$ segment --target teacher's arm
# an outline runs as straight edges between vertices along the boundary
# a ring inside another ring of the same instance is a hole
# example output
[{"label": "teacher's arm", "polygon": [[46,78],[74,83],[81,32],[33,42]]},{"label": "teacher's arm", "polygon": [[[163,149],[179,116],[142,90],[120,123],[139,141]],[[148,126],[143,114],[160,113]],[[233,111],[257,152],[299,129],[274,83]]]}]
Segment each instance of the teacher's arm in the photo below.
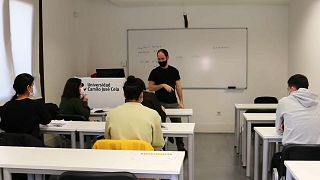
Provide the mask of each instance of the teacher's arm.
[{"label": "teacher's arm", "polygon": [[181,82],[182,81],[178,80],[176,82],[176,88],[179,100],[178,104],[179,102],[179,108],[183,109],[184,107],[183,96],[182,91],[182,87]]},{"label": "teacher's arm", "polygon": [[163,88],[167,89],[166,90],[166,91],[171,92],[173,91],[173,88],[170,86],[166,84],[162,84],[156,85],[154,81],[149,81],[149,85],[148,89],[151,91],[157,91]]}]

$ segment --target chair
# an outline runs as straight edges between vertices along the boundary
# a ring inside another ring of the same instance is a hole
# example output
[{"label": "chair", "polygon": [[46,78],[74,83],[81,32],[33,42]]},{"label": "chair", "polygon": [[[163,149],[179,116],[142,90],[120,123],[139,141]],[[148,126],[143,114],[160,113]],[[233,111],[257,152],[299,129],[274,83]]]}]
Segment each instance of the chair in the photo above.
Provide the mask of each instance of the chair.
[{"label": "chair", "polygon": [[284,146],[284,147],[281,154],[280,163],[280,167],[279,171],[275,168],[273,168],[273,178],[276,179],[280,179],[286,176],[286,168],[284,164],[284,161],[289,160],[294,160],[313,161],[320,160],[320,144],[289,144],[291,145]]},{"label": "chair", "polygon": [[93,146],[92,148],[95,149],[99,149],[116,150],[138,150],[153,151],[154,149],[151,145],[151,144],[141,140],[111,140],[104,139],[100,140],[97,140]]},{"label": "chair", "polygon": [[89,120],[84,117],[84,116],[77,114],[58,114],[56,117],[57,120],[61,120],[63,119],[67,121],[87,121]]},{"label": "chair", "polygon": [[63,173],[59,176],[59,180],[137,180],[137,178],[134,174],[127,172],[84,172],[72,171],[68,171]]}]

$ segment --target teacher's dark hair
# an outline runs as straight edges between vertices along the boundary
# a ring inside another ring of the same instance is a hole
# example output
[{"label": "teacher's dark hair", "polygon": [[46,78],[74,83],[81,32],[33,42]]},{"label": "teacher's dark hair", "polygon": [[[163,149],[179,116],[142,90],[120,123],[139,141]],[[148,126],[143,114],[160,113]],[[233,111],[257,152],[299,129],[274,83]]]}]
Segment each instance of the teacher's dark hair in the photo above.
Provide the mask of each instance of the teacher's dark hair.
[{"label": "teacher's dark hair", "polygon": [[309,85],[307,77],[301,74],[296,74],[292,76],[291,76],[288,81],[288,86],[291,87],[293,86],[294,87],[297,89],[302,88],[306,88],[307,90]]},{"label": "teacher's dark hair", "polygon": [[27,73],[23,73],[16,76],[16,77],[14,81],[13,88],[14,89],[16,93],[15,94],[11,99],[11,100],[15,100],[18,96],[19,95],[25,93],[27,91],[27,87],[32,85],[32,84],[34,81],[34,77],[31,75]]},{"label": "teacher's dark hair", "polygon": [[64,98],[72,98],[77,97],[75,98],[80,98],[80,92],[79,88],[82,83],[81,84],[81,79],[77,78],[69,78],[66,83],[64,89],[63,93],[61,97]]},{"label": "teacher's dark hair", "polygon": [[169,54],[167,50],[165,49],[159,49],[157,52],[157,56],[161,51],[166,57],[167,59],[169,56]]},{"label": "teacher's dark hair", "polygon": [[139,84],[137,78],[136,78],[132,75],[128,77],[126,82],[125,82],[123,87],[124,93],[124,95],[126,99],[126,101],[135,100],[139,100],[139,97],[143,89]]}]

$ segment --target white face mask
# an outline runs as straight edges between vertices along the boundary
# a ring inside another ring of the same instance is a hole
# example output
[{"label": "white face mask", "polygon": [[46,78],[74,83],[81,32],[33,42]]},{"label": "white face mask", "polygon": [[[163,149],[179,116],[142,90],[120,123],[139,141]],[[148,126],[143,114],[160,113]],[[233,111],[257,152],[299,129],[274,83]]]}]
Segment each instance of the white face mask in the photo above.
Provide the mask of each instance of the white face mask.
[{"label": "white face mask", "polygon": [[83,98],[85,95],[85,90],[87,90],[83,87],[80,87],[79,92],[80,90],[80,98]]}]

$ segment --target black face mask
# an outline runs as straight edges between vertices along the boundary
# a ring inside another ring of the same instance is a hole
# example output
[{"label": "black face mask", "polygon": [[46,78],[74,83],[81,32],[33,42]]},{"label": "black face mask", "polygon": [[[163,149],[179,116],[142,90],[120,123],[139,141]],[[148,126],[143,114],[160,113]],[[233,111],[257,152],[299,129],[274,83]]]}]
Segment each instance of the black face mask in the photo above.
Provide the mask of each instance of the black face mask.
[{"label": "black face mask", "polygon": [[158,61],[158,62],[161,67],[165,67],[167,64],[167,60],[165,61],[160,61],[162,62]]}]

